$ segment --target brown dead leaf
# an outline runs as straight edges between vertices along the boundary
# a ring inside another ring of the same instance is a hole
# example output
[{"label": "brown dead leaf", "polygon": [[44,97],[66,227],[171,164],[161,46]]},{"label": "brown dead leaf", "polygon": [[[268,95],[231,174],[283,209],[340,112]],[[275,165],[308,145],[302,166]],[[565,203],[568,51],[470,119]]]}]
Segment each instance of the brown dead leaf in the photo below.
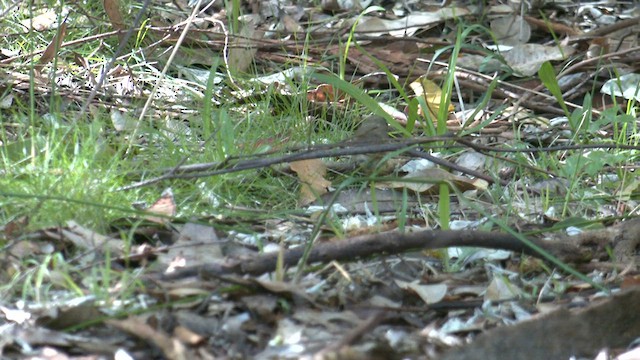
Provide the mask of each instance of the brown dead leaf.
[{"label": "brown dead leaf", "polygon": [[262,287],[266,290],[273,293],[278,294],[290,294],[295,295],[306,300],[312,304],[316,301],[308,294],[304,290],[299,284],[294,284],[286,282],[280,281],[276,281],[261,279],[255,278],[257,279],[250,279],[250,282],[254,283]]},{"label": "brown dead leaf", "polygon": [[24,215],[19,217],[12,220],[7,223],[2,227],[0,229],[4,233],[4,237],[8,239],[12,239],[17,237],[22,234],[23,234],[26,228],[29,224],[29,216]]},{"label": "brown dead leaf", "polygon": [[145,219],[156,223],[163,224],[167,223],[171,217],[175,216],[177,211],[177,206],[175,202],[173,193],[171,188],[166,188],[162,193],[160,198],[153,204],[144,210],[148,213],[161,215],[161,217],[149,215],[145,216]]},{"label": "brown dead leaf", "polygon": [[298,176],[302,184],[301,185],[299,204],[304,205],[311,203],[321,195],[327,192],[331,182],[325,179],[326,171],[326,166],[321,159],[312,159],[293,162],[290,164],[291,168]]},{"label": "brown dead leaf", "polygon": [[51,61],[55,57],[56,53],[59,49],[63,39],[66,33],[66,29],[67,25],[66,20],[61,24],[57,34],[53,38],[43,53],[36,66],[36,69],[39,71],[43,66]]},{"label": "brown dead leaf", "polygon": [[336,101],[336,100],[340,101],[344,99],[344,95],[338,92],[334,89],[332,85],[328,84],[320,84],[315,89],[307,91],[307,100],[314,102],[327,103],[331,103]]},{"label": "brown dead leaf", "polygon": [[264,37],[264,31],[256,29],[256,25],[251,22],[247,22],[242,28],[239,35],[231,42],[228,59],[228,64],[229,68],[232,73],[241,73],[247,71],[253,62],[257,50],[256,43]]},{"label": "brown dead leaf", "polygon": [[[15,242],[12,246],[8,247],[8,254],[9,254],[16,259],[22,260],[23,259],[46,253],[48,247],[38,243],[39,242],[24,240],[22,241]],[[3,270],[7,271],[11,271],[11,262],[5,262],[4,266],[8,266]]]},{"label": "brown dead leaf", "polygon": [[162,331],[155,329],[146,323],[139,317],[129,317],[128,319],[122,320],[108,320],[105,322],[109,325],[129,333],[158,347],[167,359],[181,360],[192,359],[194,354],[191,354],[183,343],[178,339],[172,338]]},{"label": "brown dead leaf", "polygon": [[177,326],[174,330],[174,336],[184,343],[191,345],[197,345],[203,343],[206,338],[198,334],[183,326]]},{"label": "brown dead leaf", "polygon": [[640,287],[640,274],[634,274],[636,275],[625,276],[620,286],[622,290],[623,289],[634,287]]},{"label": "brown dead leaf", "polygon": [[118,0],[103,0],[103,6],[105,11],[111,23],[112,27],[116,30],[121,30],[125,28],[125,24],[120,9],[120,5]]},{"label": "brown dead leaf", "polygon": [[114,256],[123,256],[123,245],[122,240],[113,238],[100,234],[82,226],[73,221],[68,221],[65,227],[48,230],[42,230],[46,235],[52,238],[58,238],[72,244],[76,249],[85,250],[85,254],[75,260],[80,263],[85,264],[91,262],[95,259],[96,253],[94,250],[100,249],[104,251],[108,251]]},{"label": "brown dead leaf", "polygon": [[193,223],[186,223],[180,230],[180,234],[177,241],[172,245],[166,253],[162,253],[158,255],[158,262],[167,266],[167,273],[173,272],[177,268],[187,266],[200,266],[213,261],[219,260],[223,258],[220,241],[219,241],[215,231],[212,227]]},{"label": "brown dead leaf", "polygon": [[527,21],[525,21],[524,17],[513,13],[494,18],[491,22],[491,29],[500,45],[507,45],[514,46],[520,44],[524,44],[528,42],[531,36],[531,28]]},{"label": "brown dead leaf", "polygon": [[285,31],[294,35],[295,37],[299,33],[300,33],[304,32],[304,28],[298,23],[295,18],[288,14],[284,13],[281,17],[280,21],[283,26]]},{"label": "brown dead leaf", "polygon": [[503,57],[506,62],[512,69],[516,71],[516,75],[529,76],[535,75],[538,71],[543,63],[547,61],[556,61],[563,60],[574,53],[575,49],[569,46],[548,46],[540,44],[527,43],[514,46],[509,51],[504,53]]}]

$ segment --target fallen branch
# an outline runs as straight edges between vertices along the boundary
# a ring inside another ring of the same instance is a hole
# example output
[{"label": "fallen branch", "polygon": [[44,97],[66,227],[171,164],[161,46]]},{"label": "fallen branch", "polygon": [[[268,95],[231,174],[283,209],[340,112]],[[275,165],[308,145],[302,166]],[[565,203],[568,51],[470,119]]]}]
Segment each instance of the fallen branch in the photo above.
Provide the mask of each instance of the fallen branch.
[{"label": "fallen branch", "polygon": [[[508,250],[527,254],[544,259],[543,255],[533,250],[516,237],[508,234],[494,232],[425,230],[411,233],[401,233],[394,231],[370,235],[363,235],[342,240],[315,244],[309,255],[307,263],[338,261],[348,261],[384,254],[397,254],[410,251],[451,247],[478,247]],[[640,241],[640,219],[632,219],[606,229],[586,232],[576,236],[560,236],[552,240],[528,239],[532,243],[565,263],[577,264],[588,262],[593,259],[606,257],[606,247],[611,246],[616,254],[623,256],[625,261],[632,256],[625,250],[617,250],[621,247],[624,249],[635,248]],[[227,274],[246,274],[257,275],[274,271],[280,253],[268,253],[250,257],[228,259],[224,262],[220,262],[182,269],[170,274],[162,275],[166,279],[174,279],[198,275],[205,277],[214,277]],[[303,246],[287,250],[282,255],[284,266],[295,266],[305,252]]]},{"label": "fallen branch", "polygon": [[574,313],[566,309],[562,309],[530,321],[523,322],[514,326],[504,326],[481,335],[472,343],[460,348],[454,348],[441,358],[446,360],[489,359],[499,360],[536,359],[545,359],[594,358],[599,351],[606,348],[626,347],[640,334],[640,312],[636,311],[640,300],[640,288],[635,287],[615,296],[603,302]]}]

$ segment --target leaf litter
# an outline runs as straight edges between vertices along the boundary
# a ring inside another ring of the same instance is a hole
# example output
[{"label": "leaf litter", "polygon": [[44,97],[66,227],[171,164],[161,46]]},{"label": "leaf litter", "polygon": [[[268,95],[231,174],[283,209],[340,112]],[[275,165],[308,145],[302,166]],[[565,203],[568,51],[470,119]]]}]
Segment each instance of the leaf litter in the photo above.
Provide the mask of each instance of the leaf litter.
[{"label": "leaf litter", "polygon": [[[30,83],[37,94],[49,94],[48,76],[61,80],[58,93],[80,103],[82,91],[98,90],[96,105],[110,107],[115,131],[127,136],[141,129],[134,119],[145,113],[131,103],[132,96],[153,97],[153,115],[169,138],[190,137],[190,106],[210,92],[213,104],[230,104],[238,113],[251,112],[257,99],[293,99],[301,96],[310,102],[309,119],[337,120],[338,114],[375,110],[357,94],[381,92],[372,104],[384,104],[386,126],[331,146],[349,153],[304,158],[307,147],[264,165],[289,164],[281,173],[294,172],[301,184],[298,199],[302,212],[287,219],[269,219],[245,229],[220,230],[226,218],[181,219],[171,188],[141,214],[112,223],[112,232],[101,234],[73,221],[54,227],[29,231],[27,218],[16,214],[2,226],[4,250],[2,354],[12,358],[58,357],[203,359],[214,358],[484,358],[501,359],[624,356],[640,332],[638,273],[638,226],[633,181],[620,185],[620,170],[635,166],[635,144],[604,144],[599,150],[627,149],[621,158],[585,146],[584,152],[569,152],[570,147],[621,135],[619,127],[633,126],[636,117],[616,117],[612,109],[632,107],[639,91],[635,64],[637,15],[621,4],[536,4],[540,9],[519,8],[491,3],[481,7],[456,3],[405,3],[387,10],[358,2],[322,2],[323,13],[313,6],[250,1],[238,23],[227,23],[226,9],[212,1],[197,17],[196,27],[188,32],[179,50],[204,49],[205,56],[183,55],[182,72],[195,75],[199,65],[210,65],[213,56],[225,65],[226,71],[212,71],[199,82],[163,75],[161,64],[111,68],[84,58],[55,70],[52,59],[71,47],[67,20],[57,24],[50,11],[28,23],[37,31],[58,28],[42,45],[34,81],[18,67],[3,69],[3,84],[12,90],[3,99],[22,98]],[[478,21],[478,14],[489,15],[493,36],[478,34],[461,50],[450,107],[441,84],[449,69],[442,49],[455,43],[461,21]],[[588,179],[598,176],[619,199],[617,203],[597,203],[576,219],[566,218],[566,205],[560,217],[544,199],[552,193],[571,195],[577,183],[586,188],[584,199],[605,192]],[[471,137],[446,158],[437,157],[438,143],[409,152],[380,149],[378,145],[402,140],[402,130],[426,136],[449,130]],[[149,30],[166,39],[175,36],[175,24],[187,18],[192,4],[174,2],[151,16]],[[363,80],[313,84],[316,90],[300,91],[312,71],[335,71],[328,57],[343,58],[344,72]],[[244,168],[242,160],[234,164],[203,164],[188,170],[180,165],[159,174],[164,181],[178,175],[209,176],[207,170]],[[130,27],[121,3],[110,1],[103,3],[112,28],[123,32]],[[335,178],[352,161],[358,165],[351,169],[370,180],[346,189]],[[145,45],[139,49],[145,58],[167,63],[169,44],[159,41],[160,46]],[[391,73],[395,81],[423,88],[410,97],[404,97],[388,78],[367,76],[382,71]],[[0,60],[4,65],[30,61],[34,54],[5,49]],[[251,70],[262,86],[240,88],[238,79]],[[449,218],[438,217],[439,198],[451,193]],[[547,253],[532,251],[517,234],[506,233],[506,227],[528,232],[524,238]],[[550,166],[537,149],[550,146],[560,166]],[[585,99],[593,88],[608,96],[590,105]],[[488,182],[472,174],[497,170],[501,177]],[[441,105],[446,105],[447,129],[437,129]],[[21,300],[19,286],[33,288],[34,298]],[[412,169],[418,155],[424,155],[429,168]],[[129,140],[153,147],[153,135]],[[12,124],[1,124],[9,139],[18,131]],[[105,83],[99,88],[92,73],[105,75]],[[604,76],[596,61],[604,61],[611,72]],[[499,198],[489,188],[506,184]],[[522,162],[535,174],[521,175]],[[319,40],[299,51],[305,39]],[[338,39],[353,44],[348,52]],[[541,9],[550,17],[535,19]],[[223,80],[209,84],[209,75]],[[377,179],[392,174],[393,182]]]}]

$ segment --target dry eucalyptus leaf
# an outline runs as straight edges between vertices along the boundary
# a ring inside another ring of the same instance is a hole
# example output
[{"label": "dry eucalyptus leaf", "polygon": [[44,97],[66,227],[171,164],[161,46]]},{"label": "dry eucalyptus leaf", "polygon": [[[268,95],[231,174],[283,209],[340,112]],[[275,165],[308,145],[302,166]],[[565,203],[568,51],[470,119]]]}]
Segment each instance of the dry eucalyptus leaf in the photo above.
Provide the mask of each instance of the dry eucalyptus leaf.
[{"label": "dry eucalyptus leaf", "polygon": [[255,46],[256,41],[260,40],[264,36],[264,32],[260,30],[256,30],[256,26],[251,22],[247,22],[241,29],[239,36],[235,37],[231,43],[230,46],[228,61],[228,65],[232,73],[238,73],[245,72],[250,66],[258,49]]},{"label": "dry eucalyptus leaf", "polygon": [[500,71],[507,66],[505,65],[495,58],[484,56],[486,55],[470,54],[461,54],[457,61],[457,65],[461,67],[485,73],[491,73],[496,71]]},{"label": "dry eucalyptus leaf", "polygon": [[619,96],[628,100],[635,99],[636,101],[640,101],[640,74],[634,73],[630,73],[608,80],[601,88],[600,92],[612,96]]},{"label": "dry eucalyptus leaf", "polygon": [[120,5],[118,0],[103,0],[103,6],[105,11],[111,23],[112,27],[116,30],[121,30],[125,28],[125,24],[120,9]]},{"label": "dry eucalyptus leaf", "polygon": [[56,53],[59,49],[66,32],[67,25],[65,20],[61,25],[59,30],[47,47],[39,60],[37,65],[39,69],[44,65],[50,62],[55,57]]},{"label": "dry eucalyptus leaf", "polygon": [[504,53],[503,57],[509,66],[518,73],[524,76],[531,76],[536,74],[544,62],[549,61],[556,61],[564,59],[575,51],[572,47],[564,46],[548,46],[537,44],[524,44],[515,46],[509,51]]},{"label": "dry eucalyptus leaf", "polygon": [[173,193],[171,188],[166,188],[162,193],[160,198],[149,207],[145,209],[146,213],[162,215],[162,217],[154,216],[150,215],[146,215],[145,218],[150,221],[162,224],[166,223],[169,221],[168,217],[172,217],[176,215],[177,210],[177,206],[175,202]]},{"label": "dry eucalyptus leaf", "polygon": [[427,304],[431,304],[439,302],[446,296],[448,288],[446,284],[433,284],[429,285],[419,284],[419,281],[417,280],[411,282],[407,282],[399,280],[395,280],[396,284],[401,288],[405,290],[410,290],[414,292]]},{"label": "dry eucalyptus leaf", "polygon": [[221,244],[213,227],[194,223],[186,223],[180,230],[180,234],[173,246],[165,253],[158,254],[158,263],[168,266],[166,272],[169,273],[182,266],[200,266],[223,258]]},{"label": "dry eucalyptus leaf", "polygon": [[529,41],[531,34],[531,30],[530,26],[521,15],[509,14],[495,19],[491,23],[491,29],[499,44],[504,45],[509,45],[513,46],[526,43]]},{"label": "dry eucalyptus leaf", "polygon": [[397,181],[378,183],[376,187],[388,187],[393,189],[406,188],[418,193],[425,194],[431,194],[438,191],[438,187],[441,182],[447,182],[457,187],[458,191],[479,190],[486,190],[488,186],[487,180],[477,179],[472,179],[461,176],[457,176],[439,168],[426,168],[409,174],[402,179]]},{"label": "dry eucalyptus leaf", "polygon": [[485,300],[494,301],[506,300],[516,298],[522,294],[522,292],[518,287],[501,276],[494,276],[485,293],[484,298]]},{"label": "dry eucalyptus leaf", "polygon": [[326,166],[321,159],[312,159],[293,162],[290,165],[291,169],[297,174],[302,184],[301,185],[300,197],[299,201],[300,205],[306,205],[314,201],[321,195],[327,192],[331,182],[325,179],[326,171]]},{"label": "dry eucalyptus leaf", "polygon": [[418,30],[430,28],[443,21],[453,18],[467,15],[469,11],[463,8],[443,8],[434,12],[414,12],[403,18],[392,20],[382,19],[375,17],[368,17],[356,25],[356,31],[364,33],[371,36],[379,36],[387,34],[398,37],[413,36]]},{"label": "dry eucalyptus leaf", "polygon": [[[435,83],[424,76],[422,76],[411,83],[410,86],[416,96],[420,96],[424,97],[427,107],[432,119],[437,119],[442,97],[442,89]],[[448,113],[452,113],[455,109],[452,104],[449,104]],[[421,109],[421,114],[424,114],[424,109]]]}]

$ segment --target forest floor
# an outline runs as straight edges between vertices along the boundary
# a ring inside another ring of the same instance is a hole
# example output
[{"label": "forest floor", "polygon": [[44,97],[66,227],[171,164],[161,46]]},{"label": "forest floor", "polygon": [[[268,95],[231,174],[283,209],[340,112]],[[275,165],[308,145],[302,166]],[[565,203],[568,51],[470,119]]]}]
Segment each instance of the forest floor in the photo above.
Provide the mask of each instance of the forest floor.
[{"label": "forest floor", "polygon": [[404,1],[211,1],[105,0],[101,2],[0,2],[0,256],[0,358],[17,359],[494,359],[640,359],[640,256],[638,111],[640,96],[640,7],[628,2]]}]

